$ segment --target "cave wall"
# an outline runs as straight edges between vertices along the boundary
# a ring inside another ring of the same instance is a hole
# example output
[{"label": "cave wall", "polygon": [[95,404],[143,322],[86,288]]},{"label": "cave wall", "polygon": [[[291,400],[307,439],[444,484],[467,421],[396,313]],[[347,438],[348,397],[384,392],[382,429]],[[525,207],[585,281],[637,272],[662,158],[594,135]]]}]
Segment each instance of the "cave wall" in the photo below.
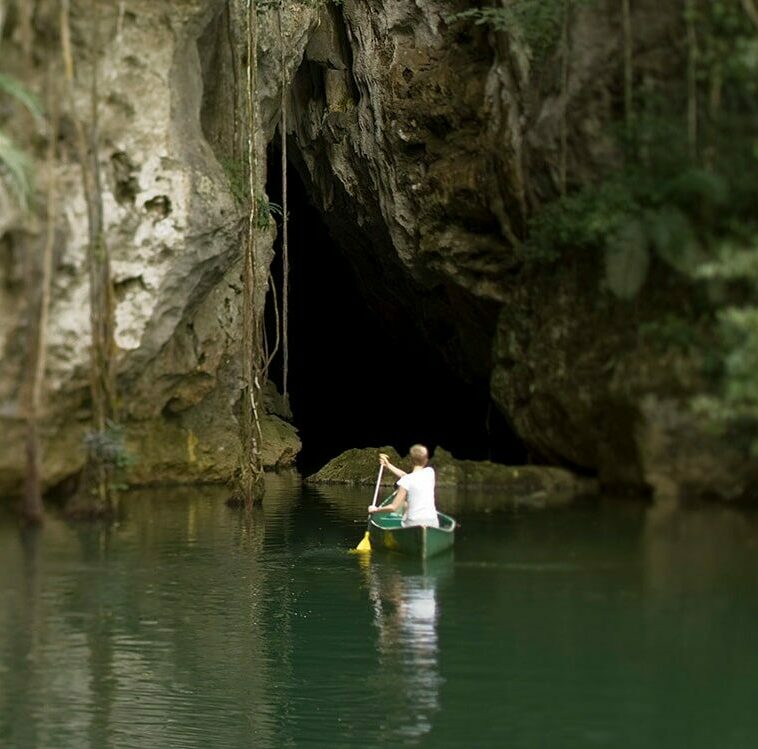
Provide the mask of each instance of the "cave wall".
[{"label": "cave wall", "polygon": [[[566,170],[571,188],[589,184],[622,160],[612,133],[622,99],[622,30],[618,3],[605,2],[575,6],[570,25],[572,51],[565,95],[561,92],[561,61],[557,52],[539,67],[517,33],[499,32],[449,18],[468,3],[398,0],[378,6],[365,0],[346,0],[341,10],[328,9],[311,38],[292,91],[296,161],[335,236],[364,284],[364,295],[389,326],[398,318],[411,321],[443,352],[451,369],[474,381],[487,380],[492,398],[536,459],[597,474],[606,486],[682,496],[745,500],[754,496],[756,467],[745,447],[718,436],[690,409],[692,398],[711,389],[695,361],[682,351],[661,351],[639,332],[688,300],[670,269],[651,266],[643,300],[628,302],[614,297],[604,285],[602,262],[578,250],[551,264],[534,264],[523,249],[527,222],[560,193],[562,128],[566,127]],[[677,3],[634,2],[632,23],[637,39],[634,62],[637,77],[666,81],[673,63],[671,41],[681,34],[681,13]]]}]

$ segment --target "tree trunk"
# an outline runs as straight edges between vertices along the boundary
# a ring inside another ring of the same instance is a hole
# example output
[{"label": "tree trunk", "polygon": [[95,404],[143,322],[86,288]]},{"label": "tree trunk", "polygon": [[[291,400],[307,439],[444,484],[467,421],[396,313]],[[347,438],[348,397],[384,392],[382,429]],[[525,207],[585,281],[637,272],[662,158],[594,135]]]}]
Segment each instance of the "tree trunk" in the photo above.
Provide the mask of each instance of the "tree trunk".
[{"label": "tree trunk", "polygon": [[25,64],[27,68],[31,68],[32,64],[33,32],[33,20],[35,9],[35,4],[34,0],[23,0],[17,5],[18,19],[19,37]]},{"label": "tree trunk", "polygon": [[89,282],[91,338],[90,365],[90,379],[93,431],[88,442],[88,454],[76,514],[89,515],[113,514],[117,509],[117,497],[112,484],[113,463],[110,456],[105,456],[104,445],[107,432],[115,415],[115,402],[113,298],[109,254],[104,232],[103,219],[102,188],[98,156],[98,77],[99,36],[97,0],[92,0],[93,26],[93,54],[90,98],[91,112],[91,124],[88,135],[76,110],[74,96],[74,63],[70,39],[70,0],[61,0],[61,36],[68,97],[71,117],[74,124],[88,215],[88,239],[87,258]]},{"label": "tree trunk", "polygon": [[571,7],[571,0],[563,0],[563,15],[561,41],[561,90],[563,103],[560,130],[560,165],[559,170],[560,192],[562,196],[566,196],[567,188],[568,135],[568,108],[569,96],[568,87],[569,81],[570,31],[569,27]]},{"label": "tree trunk", "polygon": [[288,404],[289,340],[288,336],[289,314],[289,263],[288,230],[287,146],[287,100],[289,92],[289,85],[285,61],[285,52],[284,37],[282,27],[282,9],[280,6],[279,14],[280,61],[281,73],[281,119],[280,126],[281,148],[282,211],[282,256],[283,266],[282,299],[283,377],[282,384],[284,401]]},{"label": "tree trunk", "polygon": [[633,83],[633,36],[631,14],[631,0],[622,0],[622,15],[623,37],[624,63],[624,100],[625,122],[627,130],[627,137],[631,134],[634,118]]},{"label": "tree trunk", "polygon": [[[30,347],[29,369],[31,376],[28,386],[28,398],[25,410],[27,422],[26,450],[27,464],[25,496],[23,515],[31,523],[42,523],[44,510],[42,500],[41,475],[41,453],[38,424],[41,410],[46,362],[46,347],[55,234],[56,174],[55,166],[58,123],[57,97],[53,95],[52,68],[49,67],[47,85],[49,126],[47,156],[47,170],[48,180],[46,214],[47,218],[46,233],[42,259],[42,271],[39,293],[39,303],[36,313],[36,325],[31,326],[34,332]],[[37,297],[30,290],[29,299]]]},{"label": "tree trunk", "polygon": [[691,160],[696,162],[697,156],[698,132],[698,102],[697,79],[698,52],[696,26],[697,0],[685,0],[685,18],[687,38],[687,123],[688,145]]},{"label": "tree trunk", "polygon": [[261,330],[256,307],[255,262],[258,212],[258,178],[256,141],[257,127],[257,0],[247,0],[247,108],[248,114],[247,145],[248,173],[250,200],[248,223],[248,234],[243,259],[243,292],[242,301],[243,335],[242,353],[243,384],[241,410],[242,453],[241,457],[239,497],[247,508],[260,501],[263,493],[263,471],[261,451],[261,430],[259,413],[260,395],[261,346],[260,341]]},{"label": "tree trunk", "polygon": [[758,9],[754,3],[754,0],[741,0],[743,9],[758,30]]}]

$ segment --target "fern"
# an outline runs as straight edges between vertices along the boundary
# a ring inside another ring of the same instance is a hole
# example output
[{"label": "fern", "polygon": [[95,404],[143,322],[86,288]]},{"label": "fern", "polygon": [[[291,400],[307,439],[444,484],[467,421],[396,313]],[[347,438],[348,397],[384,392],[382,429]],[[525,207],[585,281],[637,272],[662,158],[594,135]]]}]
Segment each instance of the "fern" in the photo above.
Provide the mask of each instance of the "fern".
[{"label": "fern", "polygon": [[[32,163],[28,156],[6,135],[0,130],[0,174],[11,189],[22,209],[26,211],[33,188],[32,173]],[[6,74],[0,73],[0,92],[18,100],[35,118],[41,118],[43,114],[42,109],[36,97],[16,79]]]},{"label": "fern", "polygon": [[0,132],[0,174],[8,184],[22,209],[26,210],[33,187],[32,176],[32,165],[28,156],[7,136]]},{"label": "fern", "polygon": [[646,278],[650,260],[647,238],[644,226],[638,220],[634,219],[623,225],[620,230],[609,239],[605,259],[605,274],[606,282],[610,290],[620,299],[629,300],[636,296],[644,284]]},{"label": "fern", "polygon": [[36,96],[25,87],[16,79],[4,73],[0,73],[0,93],[8,95],[14,98],[18,101],[32,114],[38,118],[43,118],[43,110]]}]

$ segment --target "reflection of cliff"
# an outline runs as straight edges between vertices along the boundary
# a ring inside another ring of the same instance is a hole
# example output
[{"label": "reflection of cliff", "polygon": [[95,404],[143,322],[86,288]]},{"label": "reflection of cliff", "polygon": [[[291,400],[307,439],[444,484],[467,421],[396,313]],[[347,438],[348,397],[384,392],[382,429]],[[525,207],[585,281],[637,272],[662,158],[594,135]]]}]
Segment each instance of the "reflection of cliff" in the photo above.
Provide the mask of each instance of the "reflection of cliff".
[{"label": "reflection of cliff", "polygon": [[651,592],[669,596],[686,593],[718,592],[724,578],[733,578],[733,570],[742,570],[745,584],[753,586],[758,583],[758,570],[755,564],[756,539],[758,535],[758,519],[751,515],[731,508],[705,506],[697,508],[683,509],[674,503],[658,502],[647,511],[644,538],[645,579],[647,587]]},{"label": "reflection of cliff", "polygon": [[0,729],[0,746],[21,749],[68,746],[99,749],[178,745],[277,746],[278,717],[286,712],[284,697],[271,686],[291,668],[291,588],[266,555],[282,535],[292,502],[286,476],[272,479],[265,509],[250,517],[224,507],[225,490],[203,488],[187,494],[163,491],[131,493],[126,518],[117,526],[67,526],[50,517],[39,543],[18,544],[15,527],[0,525]]},{"label": "reflection of cliff", "polygon": [[387,684],[382,691],[381,703],[389,706],[381,725],[382,733],[401,740],[419,738],[431,732],[434,719],[440,708],[440,690],[443,680],[440,674],[439,661],[437,583],[439,579],[426,568],[420,574],[394,567],[389,563],[375,562],[365,557],[361,560],[366,573],[378,636],[380,681]]}]

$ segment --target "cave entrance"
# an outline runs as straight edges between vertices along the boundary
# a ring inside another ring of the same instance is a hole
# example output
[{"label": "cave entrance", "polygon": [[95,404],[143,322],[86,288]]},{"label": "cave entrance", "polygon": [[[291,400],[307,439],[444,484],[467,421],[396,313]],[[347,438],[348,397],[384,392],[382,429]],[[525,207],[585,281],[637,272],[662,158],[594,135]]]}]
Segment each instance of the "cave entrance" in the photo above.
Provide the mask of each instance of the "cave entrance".
[{"label": "cave entrance", "polygon": [[[485,382],[478,388],[455,377],[431,343],[418,334],[410,323],[399,330],[372,313],[362,296],[353,269],[330,236],[321,214],[310,202],[306,188],[296,168],[288,166],[290,279],[289,370],[290,405],[303,445],[296,465],[307,476],[344,450],[355,447],[392,445],[404,455],[412,443],[421,442],[433,449],[440,445],[460,458],[498,460],[516,465],[526,461],[525,449],[492,404]],[[280,148],[276,143],[269,147],[267,191],[271,201],[281,204]],[[279,229],[272,272],[281,288],[281,233]],[[271,365],[270,375],[281,391],[282,358],[280,354]],[[273,316],[269,302],[267,316],[269,341],[273,335]]]}]

